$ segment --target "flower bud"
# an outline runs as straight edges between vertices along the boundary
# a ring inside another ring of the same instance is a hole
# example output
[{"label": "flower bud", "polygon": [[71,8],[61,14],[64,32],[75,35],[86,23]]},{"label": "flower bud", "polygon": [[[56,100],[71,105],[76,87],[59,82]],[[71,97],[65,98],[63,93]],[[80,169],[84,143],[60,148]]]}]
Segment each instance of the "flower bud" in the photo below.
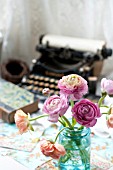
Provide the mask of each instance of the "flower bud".
[{"label": "flower bud", "polygon": [[44,88],[42,92],[44,94],[42,95],[48,96],[50,93],[50,89],[48,88]]}]

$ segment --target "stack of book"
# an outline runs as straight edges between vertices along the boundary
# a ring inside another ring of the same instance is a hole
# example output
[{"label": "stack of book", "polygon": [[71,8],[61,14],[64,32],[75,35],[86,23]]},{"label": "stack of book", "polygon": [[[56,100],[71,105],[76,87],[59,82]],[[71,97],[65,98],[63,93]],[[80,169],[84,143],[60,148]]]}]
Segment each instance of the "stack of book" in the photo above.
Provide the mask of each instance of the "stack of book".
[{"label": "stack of book", "polygon": [[21,109],[25,112],[30,113],[36,112],[38,109],[38,104],[39,100],[37,98],[35,101],[35,97],[34,94],[20,87],[19,86],[7,81],[0,78],[0,119],[4,120],[6,122],[10,123],[14,123],[14,115],[16,111],[16,110]]}]

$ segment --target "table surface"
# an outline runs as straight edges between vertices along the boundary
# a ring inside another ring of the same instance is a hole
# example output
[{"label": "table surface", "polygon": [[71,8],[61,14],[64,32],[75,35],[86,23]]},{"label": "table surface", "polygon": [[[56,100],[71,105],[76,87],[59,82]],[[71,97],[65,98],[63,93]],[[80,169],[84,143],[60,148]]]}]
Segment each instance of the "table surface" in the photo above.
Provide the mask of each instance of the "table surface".
[{"label": "table surface", "polygon": [[[21,135],[18,133],[18,129],[16,128],[15,124],[10,124],[4,123],[1,119],[0,122],[0,155],[3,156],[9,156],[29,169],[33,170],[37,169],[38,170],[49,170],[58,169],[54,167],[54,163],[52,162],[50,157],[46,157],[40,152],[39,145],[39,139],[45,136],[48,137],[54,136],[58,130],[58,126],[56,124],[52,124],[48,122],[46,118],[42,118],[37,121],[34,121],[33,124],[35,131],[31,133],[30,132],[24,133],[26,134]],[[93,132],[91,135],[91,165],[92,165],[91,169],[94,170],[99,170],[99,169],[103,170],[107,170],[111,168],[112,167],[113,169],[113,140],[110,136],[108,137],[102,137],[96,136]],[[40,110],[37,114],[41,114]],[[47,123],[43,124],[46,120]],[[36,116],[35,114],[32,116]]]}]

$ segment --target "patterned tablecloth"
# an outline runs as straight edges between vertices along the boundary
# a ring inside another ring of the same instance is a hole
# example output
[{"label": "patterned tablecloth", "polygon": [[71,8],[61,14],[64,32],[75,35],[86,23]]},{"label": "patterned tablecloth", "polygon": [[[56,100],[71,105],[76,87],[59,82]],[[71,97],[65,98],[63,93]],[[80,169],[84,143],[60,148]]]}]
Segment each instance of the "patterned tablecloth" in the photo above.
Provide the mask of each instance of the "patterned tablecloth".
[{"label": "patterned tablecloth", "polygon": [[[43,125],[44,120],[41,119],[40,123],[34,122],[35,132],[29,133],[31,132],[28,132],[22,135],[19,135],[18,130],[14,124],[11,125],[6,123],[0,122],[0,153],[1,157],[6,155],[11,157],[30,169],[33,170],[37,169],[38,170],[53,170],[58,168],[54,166],[54,162],[50,157],[46,157],[40,152],[39,145],[39,138],[41,138],[45,136],[51,137],[51,133],[53,138],[58,129],[58,126],[50,124],[45,128]],[[93,170],[104,170],[113,169],[113,139],[109,137],[105,138],[101,138],[92,133],[91,136],[91,163],[92,167],[90,168]]]}]

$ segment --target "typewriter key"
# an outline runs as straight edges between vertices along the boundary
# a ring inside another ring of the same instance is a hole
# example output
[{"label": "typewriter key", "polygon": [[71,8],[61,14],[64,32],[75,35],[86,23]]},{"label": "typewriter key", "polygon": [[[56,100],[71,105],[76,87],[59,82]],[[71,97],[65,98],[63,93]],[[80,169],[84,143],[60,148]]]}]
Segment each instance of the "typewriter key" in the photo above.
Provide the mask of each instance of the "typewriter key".
[{"label": "typewriter key", "polygon": [[50,84],[50,86],[49,87],[53,89],[54,87],[55,89],[55,85],[54,84]]},{"label": "typewriter key", "polygon": [[49,83],[45,83],[44,85],[45,87],[49,87]]},{"label": "typewriter key", "polygon": [[53,83],[55,82],[55,79],[50,79],[50,82]]},{"label": "typewriter key", "polygon": [[37,80],[39,79],[39,76],[36,76],[34,77],[36,81]]},{"label": "typewriter key", "polygon": [[44,87],[44,82],[39,82],[39,86]]},{"label": "typewriter key", "polygon": [[34,81],[33,80],[29,80],[28,78],[27,82],[30,84],[33,84]]},{"label": "typewriter key", "polygon": [[45,76],[44,81],[48,82],[46,81],[49,81],[50,78],[46,77]]},{"label": "typewriter key", "polygon": [[55,83],[58,84],[58,80],[55,80]]},{"label": "typewriter key", "polygon": [[38,87],[33,87],[33,91],[38,91]]},{"label": "typewriter key", "polygon": [[40,83],[38,81],[34,81],[34,85],[38,85]]},{"label": "typewriter key", "polygon": [[28,90],[32,90],[33,88],[33,86],[31,84],[29,87],[28,85],[26,89]]},{"label": "typewriter key", "polygon": [[55,88],[57,91],[59,89],[58,86],[55,85],[54,89]]},{"label": "typewriter key", "polygon": [[34,75],[32,74],[28,76],[30,77],[28,78],[33,79],[34,77]]},{"label": "typewriter key", "polygon": [[39,79],[40,81],[44,80],[44,77],[40,76]]}]

